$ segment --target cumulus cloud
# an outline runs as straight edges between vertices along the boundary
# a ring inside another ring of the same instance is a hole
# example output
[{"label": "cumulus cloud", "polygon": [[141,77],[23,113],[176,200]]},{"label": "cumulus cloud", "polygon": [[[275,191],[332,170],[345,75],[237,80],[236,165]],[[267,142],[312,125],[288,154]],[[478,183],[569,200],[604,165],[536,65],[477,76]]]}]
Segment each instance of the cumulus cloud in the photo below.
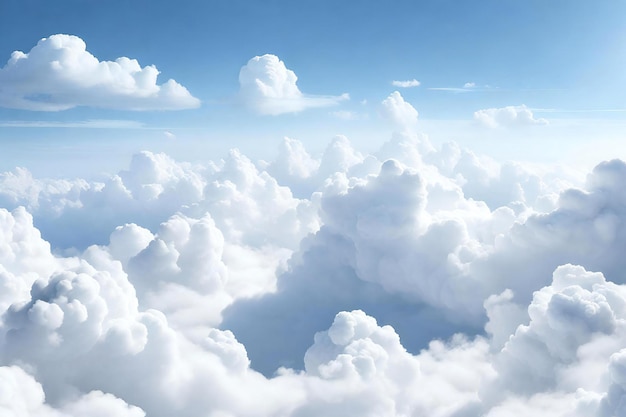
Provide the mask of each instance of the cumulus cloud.
[{"label": "cumulus cloud", "polygon": [[34,178],[25,168],[0,174],[0,262],[0,414],[12,417],[126,417],[321,416],[384,416],[493,417],[541,415],[610,417],[623,415],[626,390],[626,281],[624,274],[626,163],[616,160],[599,164],[582,183],[572,183],[558,172],[543,172],[521,164],[495,162],[450,143],[436,148],[418,134],[396,133],[379,151],[367,155],[355,149],[346,137],[335,137],[320,156],[312,155],[297,139],[285,138],[273,162],[256,163],[235,149],[219,160],[193,164],[177,161],[165,154],[136,153],[127,168],[100,181]]},{"label": "cumulus cloud", "polygon": [[134,110],[173,110],[195,108],[200,105],[200,101],[192,96],[186,88],[171,79],[162,84],[156,84],[159,72],[154,65],[141,67],[137,60],[124,57],[118,58],[114,61],[100,61],[87,50],[85,42],[77,36],[58,34],[40,40],[28,53],[14,51],[7,63],[0,71],[0,106],[4,107],[40,111],[59,111],[81,106]]},{"label": "cumulus cloud", "polygon": [[303,94],[298,88],[296,74],[285,66],[284,62],[274,55],[270,54],[256,56],[249,60],[247,64],[242,67],[239,74],[239,82],[240,86],[239,95],[244,104],[256,112],[268,115],[276,115],[286,113],[296,113],[311,108],[332,106],[350,98],[347,94],[336,96],[321,96]]},{"label": "cumulus cloud", "polygon": [[401,94],[397,91],[395,91],[382,101],[380,110],[382,117],[389,121],[396,126],[403,129],[407,129],[414,126],[417,122],[418,116],[417,110],[409,103],[405,101]]},{"label": "cumulus cloud", "polygon": [[414,79],[410,80],[401,81],[395,80],[391,82],[394,87],[405,88],[419,87],[420,83],[418,80]]},{"label": "cumulus cloud", "polygon": [[479,110],[474,113],[474,119],[481,124],[489,128],[523,126],[536,125],[548,125],[548,120],[541,118],[535,118],[533,111],[524,105],[518,106],[508,106],[501,108],[492,108]]}]

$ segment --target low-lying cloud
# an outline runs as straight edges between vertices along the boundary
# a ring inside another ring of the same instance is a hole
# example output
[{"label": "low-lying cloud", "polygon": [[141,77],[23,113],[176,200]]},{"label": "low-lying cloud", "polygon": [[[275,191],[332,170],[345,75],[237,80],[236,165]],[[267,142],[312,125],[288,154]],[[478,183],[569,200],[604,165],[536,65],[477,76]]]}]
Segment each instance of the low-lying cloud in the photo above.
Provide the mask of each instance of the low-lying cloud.
[{"label": "low-lying cloud", "polygon": [[481,124],[489,128],[536,125],[548,125],[548,120],[541,118],[535,118],[533,111],[524,105],[518,106],[508,106],[501,108],[492,108],[479,110],[474,113],[474,119]]},{"label": "low-lying cloud", "polygon": [[626,389],[626,289],[624,245],[626,163],[616,160],[600,164],[579,184],[555,170],[546,173],[517,163],[497,163],[452,143],[436,148],[419,135],[397,132],[378,152],[362,154],[344,137],[334,138],[320,157],[312,156],[298,140],[286,137],[275,160],[257,164],[236,150],[219,160],[198,164],[183,163],[163,154],[137,153],[127,168],[102,181],[34,178],[25,168],[0,174],[0,332],[0,411],[11,417],[121,417],[326,416],[530,416],[607,417],[623,415]]}]

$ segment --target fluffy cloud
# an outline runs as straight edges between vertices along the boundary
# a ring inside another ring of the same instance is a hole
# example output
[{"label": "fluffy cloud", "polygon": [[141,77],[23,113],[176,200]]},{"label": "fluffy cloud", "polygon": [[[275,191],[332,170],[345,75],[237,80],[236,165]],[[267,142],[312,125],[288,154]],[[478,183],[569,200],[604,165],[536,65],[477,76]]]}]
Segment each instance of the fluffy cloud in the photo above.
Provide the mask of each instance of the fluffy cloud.
[{"label": "fluffy cloud", "polygon": [[425,415],[442,417],[551,415],[573,417],[623,415],[626,389],[626,299],[624,237],[626,163],[616,160],[599,164],[582,183],[572,183],[557,171],[541,171],[517,163],[500,164],[452,144],[434,148],[423,136],[398,132],[379,151],[369,155],[356,151],[346,137],[335,137],[320,157],[312,156],[298,140],[285,138],[275,161],[255,163],[236,150],[219,160],[193,165],[148,152],[135,154],[128,168],[101,181],[36,179],[24,168],[0,175],[0,202],[8,209],[0,209],[0,414],[18,417],[182,416],[374,416]]},{"label": "fluffy cloud", "polygon": [[171,79],[162,84],[156,84],[159,72],[155,66],[141,67],[137,60],[124,57],[119,58],[114,61],[100,61],[86,50],[86,43],[77,36],[58,34],[40,40],[28,53],[17,51],[13,52],[8,62],[0,71],[0,106],[20,109],[44,111],[58,111],[83,106],[136,110],[173,110],[193,108],[200,106],[200,101],[192,96],[186,88]]},{"label": "fluffy cloud", "polygon": [[19,367],[13,366],[11,367],[0,367],[0,391],[2,395],[0,399],[0,409],[6,417],[105,417],[113,415],[123,417],[144,417],[145,413],[138,407],[130,406],[115,396],[97,391],[93,391],[82,396],[78,399],[67,403],[60,408],[55,408],[45,403],[45,394],[41,385],[34,378]]},{"label": "fluffy cloud", "polygon": [[332,106],[350,98],[346,93],[340,96],[317,96],[303,94],[296,85],[297,77],[293,71],[287,68],[283,62],[277,56],[270,54],[256,56],[249,60],[241,69],[239,75],[240,90],[239,95],[244,104],[256,112],[261,114],[274,115],[299,112],[310,108]]},{"label": "fluffy cloud", "polygon": [[479,110],[474,113],[474,119],[485,126],[492,128],[501,127],[523,126],[534,125],[544,125],[548,124],[548,120],[541,118],[536,119],[531,109],[523,105],[518,106],[508,106],[501,108],[492,108]]},{"label": "fluffy cloud", "polygon": [[392,81],[392,85],[396,87],[403,88],[409,88],[416,87],[420,85],[419,81],[415,79],[411,79],[413,80],[400,81],[396,80]]},{"label": "fluffy cloud", "polygon": [[403,129],[407,129],[414,126],[417,122],[418,114],[417,110],[409,103],[405,101],[401,94],[397,91],[395,91],[382,101],[380,110],[382,117],[394,124],[396,126]]}]

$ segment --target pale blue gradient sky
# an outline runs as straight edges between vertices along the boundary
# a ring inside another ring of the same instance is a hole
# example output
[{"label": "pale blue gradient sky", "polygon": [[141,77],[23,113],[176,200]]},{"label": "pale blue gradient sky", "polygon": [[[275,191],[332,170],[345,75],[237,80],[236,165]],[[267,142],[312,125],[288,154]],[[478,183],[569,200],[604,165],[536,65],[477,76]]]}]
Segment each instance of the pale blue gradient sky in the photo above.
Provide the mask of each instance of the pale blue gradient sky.
[{"label": "pale blue gradient sky", "polygon": [[[109,0],[103,3],[89,0],[4,0],[0,5],[0,62],[4,65],[13,50],[29,51],[41,38],[60,33],[77,35],[86,42],[88,51],[101,60],[113,60],[121,56],[137,59],[142,66],[154,65],[160,70],[159,83],[172,77],[203,102],[201,107],[193,110],[136,112],[81,107],[56,113],[0,108],[0,170],[19,165],[57,175],[112,169],[127,162],[127,156],[140,149],[163,150],[181,158],[217,158],[230,147],[238,147],[258,158],[270,158],[284,135],[300,139],[314,152],[321,150],[334,134],[345,134],[360,148],[374,148],[389,138],[391,128],[378,115],[378,104],[395,89],[391,81],[418,79],[422,85],[399,91],[420,112],[420,129],[436,143],[452,140],[497,158],[533,160],[550,163],[564,157],[571,162],[626,155],[623,141],[626,128],[626,51],[626,3],[609,1],[462,1],[440,0],[414,1],[213,1]],[[349,94],[351,99],[333,107],[276,116],[259,116],[236,104],[239,70],[251,57],[267,53],[275,54],[298,76],[299,89],[306,94],[329,95]],[[472,120],[475,110],[524,104],[550,123],[544,127],[487,129]],[[88,120],[123,121],[94,128],[80,126]],[[333,112],[351,112],[355,120],[339,119]],[[461,89],[468,82],[476,84],[466,92],[445,89]],[[163,131],[173,132],[177,139],[168,138]]]}]

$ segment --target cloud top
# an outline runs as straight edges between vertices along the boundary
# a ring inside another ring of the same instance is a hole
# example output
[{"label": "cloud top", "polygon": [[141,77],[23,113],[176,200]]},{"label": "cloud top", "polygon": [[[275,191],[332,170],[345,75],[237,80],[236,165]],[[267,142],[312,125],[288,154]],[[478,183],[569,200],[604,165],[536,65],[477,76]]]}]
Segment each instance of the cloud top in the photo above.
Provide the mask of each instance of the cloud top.
[{"label": "cloud top", "polygon": [[418,112],[410,103],[406,102],[402,96],[398,91],[393,91],[381,104],[381,116],[395,125],[400,128],[407,129],[413,126],[417,123],[418,116]]},{"label": "cloud top", "polygon": [[187,89],[172,79],[162,84],[157,84],[158,69],[152,65],[141,67],[137,60],[124,57],[118,58],[114,61],[100,61],[86,49],[86,44],[81,38],[71,35],[57,34],[42,39],[27,53],[20,51],[14,51],[6,65],[0,69],[0,106],[10,108],[40,111],[58,111],[83,106],[129,110],[176,110],[194,108],[200,106],[200,101],[191,95]]},{"label": "cloud top", "polygon": [[[126,169],[101,182],[33,178],[24,168],[0,175],[0,204],[13,210],[0,209],[0,395],[0,409],[14,417],[86,417],[366,416],[531,416],[605,417],[626,415],[626,286],[623,279],[626,205],[626,163],[616,160],[600,164],[577,189],[531,167],[482,159],[452,143],[435,149],[423,139],[399,133],[376,154],[360,154],[345,137],[335,138],[318,160],[295,139],[285,139],[277,161],[256,163],[234,150],[221,160],[195,164],[178,162],[164,154],[138,153]],[[69,252],[60,236],[83,234],[89,239]],[[390,108],[404,102],[396,92],[387,100]]]},{"label": "cloud top", "polygon": [[350,98],[347,94],[336,96],[327,96],[307,95],[302,93],[297,86],[297,77],[294,71],[287,68],[282,60],[275,55],[265,54],[266,55],[252,57],[241,69],[239,75],[240,90],[239,95],[244,104],[255,112],[266,115],[275,115],[299,112],[311,108],[332,106]]}]

